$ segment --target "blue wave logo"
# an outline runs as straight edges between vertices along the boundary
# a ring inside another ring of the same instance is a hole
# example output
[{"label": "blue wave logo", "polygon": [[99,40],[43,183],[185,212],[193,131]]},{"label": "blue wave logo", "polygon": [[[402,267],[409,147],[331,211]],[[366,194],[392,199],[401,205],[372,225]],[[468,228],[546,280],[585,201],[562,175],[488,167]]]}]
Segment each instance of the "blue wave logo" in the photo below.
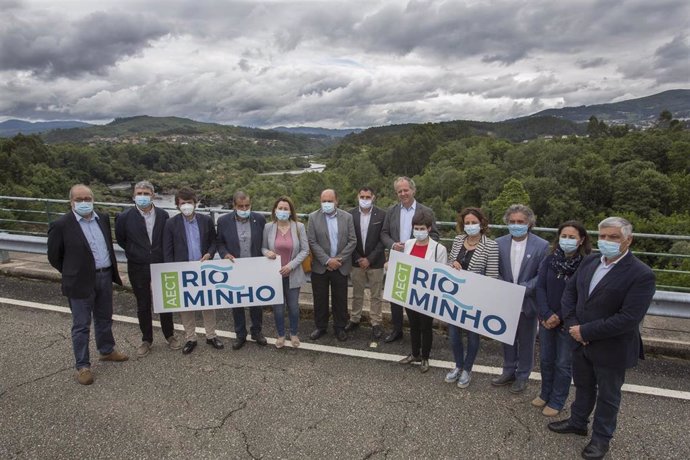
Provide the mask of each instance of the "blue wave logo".
[{"label": "blue wave logo", "polygon": [[211,264],[201,265],[201,269],[204,270],[210,269],[218,271],[223,271],[228,272],[234,269],[234,267],[232,266],[223,267],[221,266]]},{"label": "blue wave logo", "polygon": [[218,288],[226,289],[232,291],[241,291],[245,289],[245,286],[232,286],[225,284],[217,284],[213,287]]},{"label": "blue wave logo", "polygon": [[460,308],[466,310],[473,310],[474,308],[473,306],[467,305],[461,302],[449,294],[444,293],[442,297],[444,299],[456,305]]},{"label": "blue wave logo", "polygon": [[458,284],[464,284],[467,280],[457,277],[457,275],[451,273],[443,269],[439,268],[434,268],[432,272],[433,273],[439,273],[443,275],[447,278],[457,283]]}]

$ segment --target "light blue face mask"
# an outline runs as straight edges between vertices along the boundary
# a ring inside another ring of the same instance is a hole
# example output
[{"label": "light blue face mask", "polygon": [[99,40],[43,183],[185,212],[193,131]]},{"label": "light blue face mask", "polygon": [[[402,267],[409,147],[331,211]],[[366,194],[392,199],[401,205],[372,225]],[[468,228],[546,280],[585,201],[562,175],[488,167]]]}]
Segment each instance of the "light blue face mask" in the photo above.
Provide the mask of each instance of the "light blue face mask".
[{"label": "light blue face mask", "polygon": [[251,211],[252,210],[236,210],[236,215],[242,219],[246,219],[250,217]]},{"label": "light blue face mask", "polygon": [[417,241],[425,241],[429,236],[429,232],[425,230],[414,230],[413,232],[413,236],[415,237]]},{"label": "light blue face mask", "polygon": [[469,236],[474,236],[480,233],[481,229],[481,225],[479,224],[467,224],[469,225],[464,225],[464,229],[465,233]]},{"label": "light blue face mask", "polygon": [[559,245],[562,250],[567,254],[574,252],[578,247],[578,241],[574,239],[566,238],[559,238]]},{"label": "light blue face mask", "polygon": [[605,258],[610,259],[617,257],[621,254],[620,249],[620,243],[616,242],[612,242],[600,239],[597,241],[597,245],[600,252]]},{"label": "light blue face mask", "polygon": [[74,205],[74,209],[76,213],[83,217],[85,217],[89,215],[93,212],[94,207],[93,202],[90,202],[85,201],[81,202],[76,202]]},{"label": "light blue face mask", "polygon": [[144,209],[150,206],[151,204],[151,196],[147,195],[135,195],[134,199],[136,206],[140,208],[140,209]]},{"label": "light blue face mask", "polygon": [[290,211],[282,210],[276,210],[275,213],[277,219],[281,221],[287,221],[290,217]]},{"label": "light blue face mask", "polygon": [[321,204],[321,208],[323,212],[327,214],[331,214],[335,209],[335,203],[331,202],[322,202]]},{"label": "light blue face mask", "polygon": [[519,238],[524,236],[527,234],[529,227],[527,224],[509,224],[508,229],[512,237]]}]

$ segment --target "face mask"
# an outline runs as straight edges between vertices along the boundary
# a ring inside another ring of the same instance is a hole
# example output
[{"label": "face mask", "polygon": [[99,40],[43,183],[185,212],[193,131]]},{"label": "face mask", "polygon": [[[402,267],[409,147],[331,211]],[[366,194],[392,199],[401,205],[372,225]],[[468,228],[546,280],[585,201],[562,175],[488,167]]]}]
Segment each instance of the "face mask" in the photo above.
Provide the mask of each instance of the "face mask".
[{"label": "face mask", "polygon": [[601,253],[605,258],[609,259],[617,257],[621,254],[620,249],[620,243],[603,240],[599,239],[597,242],[598,248]]},{"label": "face mask", "polygon": [[578,241],[574,239],[566,238],[560,238],[559,241],[559,245],[562,250],[566,253],[571,253],[575,251],[577,249],[578,245]]},{"label": "face mask", "polygon": [[428,231],[424,230],[414,230],[413,232],[413,236],[415,237],[417,241],[423,241],[427,239],[428,239],[429,233]]},{"label": "face mask", "polygon": [[481,228],[481,224],[469,224],[464,226],[464,230],[466,234],[470,236],[474,236],[480,233]]},{"label": "face mask", "polygon": [[242,219],[246,219],[250,217],[251,210],[236,210],[236,215]]},{"label": "face mask", "polygon": [[528,231],[528,225],[524,224],[509,224],[508,227],[511,236],[518,238],[522,237],[526,235]]},{"label": "face mask", "polygon": [[195,208],[194,204],[186,203],[179,206],[179,208],[183,215],[188,217],[192,215],[194,212]]},{"label": "face mask", "polygon": [[74,209],[76,213],[83,217],[90,215],[93,211],[94,205],[93,207],[93,202],[89,202],[83,201],[85,202],[76,202],[74,205]]},{"label": "face mask", "polygon": [[365,209],[370,209],[372,206],[372,200],[369,200],[359,199],[359,204],[360,208]]},{"label": "face mask", "polygon": [[321,204],[321,208],[323,212],[327,214],[331,214],[335,209],[335,203],[329,202],[322,202]]},{"label": "face mask", "polygon": [[275,213],[277,219],[281,221],[287,221],[290,217],[290,211],[282,210],[276,210]]},{"label": "face mask", "polygon": [[135,204],[140,208],[147,208],[151,203],[151,197],[147,195],[136,195],[134,198]]}]

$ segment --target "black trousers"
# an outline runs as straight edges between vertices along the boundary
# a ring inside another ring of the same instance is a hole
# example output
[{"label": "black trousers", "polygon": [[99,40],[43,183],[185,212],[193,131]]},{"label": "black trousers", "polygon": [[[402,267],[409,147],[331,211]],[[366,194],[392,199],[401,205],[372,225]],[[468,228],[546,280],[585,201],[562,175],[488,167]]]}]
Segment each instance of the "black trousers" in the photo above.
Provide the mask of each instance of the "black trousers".
[{"label": "black trousers", "polygon": [[432,347],[433,335],[432,328],[433,322],[433,318],[429,316],[410,309],[406,309],[410,326],[411,351],[413,356],[419,357],[421,349],[421,359],[429,359],[430,353]]},{"label": "black trousers", "polygon": [[[391,315],[391,322],[393,331],[402,332],[403,324],[403,318],[404,314],[403,312],[404,308],[400,305],[392,303],[390,303]],[[408,317],[409,320],[409,314]]]},{"label": "black trousers", "polygon": [[347,302],[348,277],[337,270],[331,271],[327,270],[324,274],[319,274],[312,272],[311,277],[312,286],[314,301],[314,315],[316,328],[322,330],[326,330],[328,326],[329,314],[329,289],[330,291],[334,329],[336,331],[344,329],[348,321]]},{"label": "black trousers", "polygon": [[[152,303],[151,282],[150,265],[138,264],[128,264],[128,275],[137,303],[137,312],[138,320],[142,336],[142,341],[153,343],[152,311]],[[174,334],[173,313],[162,313],[159,315],[163,334],[166,339],[170,337]]]},{"label": "black trousers", "polygon": [[592,439],[599,442],[608,443],[612,437],[616,428],[617,418],[621,400],[621,389],[625,379],[625,368],[613,368],[598,366],[591,362],[585,354],[585,347],[581,346],[573,351],[572,372],[576,391],[575,400],[571,406],[571,421],[573,425],[585,429],[590,415],[594,409],[594,415],[592,427]]}]

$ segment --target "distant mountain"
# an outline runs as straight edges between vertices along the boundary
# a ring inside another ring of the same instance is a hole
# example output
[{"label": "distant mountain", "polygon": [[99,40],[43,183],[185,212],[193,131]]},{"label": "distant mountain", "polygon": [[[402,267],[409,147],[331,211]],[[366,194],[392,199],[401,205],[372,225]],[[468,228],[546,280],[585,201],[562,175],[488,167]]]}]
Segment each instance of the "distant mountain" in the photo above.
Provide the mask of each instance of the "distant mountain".
[{"label": "distant mountain", "polygon": [[272,128],[273,131],[286,132],[296,134],[300,134],[336,138],[341,138],[353,133],[359,133],[363,131],[363,129],[330,129],[314,127],[287,127],[279,126],[281,127]]},{"label": "distant mountain", "polygon": [[579,123],[587,122],[591,116],[595,116],[600,120],[617,123],[625,123],[640,126],[649,125],[658,119],[660,113],[665,110],[670,111],[675,119],[690,119],[690,89],[677,89],[662,92],[651,96],[611,103],[574,107],[568,107],[557,109],[548,109],[523,118],[551,116],[568,120]]},{"label": "distant mountain", "polygon": [[57,129],[61,129],[80,128],[93,126],[87,123],[76,121],[61,121],[39,122],[31,122],[14,119],[0,122],[0,137],[11,137],[21,133],[27,135],[41,133]]}]

